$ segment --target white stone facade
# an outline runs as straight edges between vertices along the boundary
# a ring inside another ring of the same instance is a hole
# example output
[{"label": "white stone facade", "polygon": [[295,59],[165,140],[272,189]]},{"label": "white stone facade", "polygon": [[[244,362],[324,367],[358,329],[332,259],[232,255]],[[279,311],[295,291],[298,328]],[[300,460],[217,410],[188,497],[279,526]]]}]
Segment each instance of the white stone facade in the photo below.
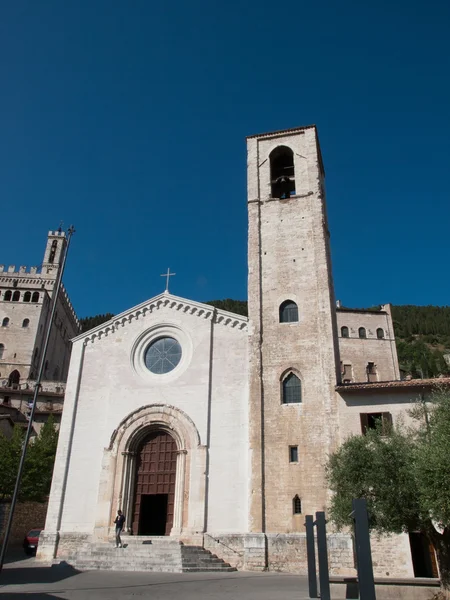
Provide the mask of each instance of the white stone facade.
[{"label": "white stone facade", "polygon": [[[249,234],[248,319],[165,293],[126,312],[74,340],[57,455],[45,531],[39,546],[40,559],[64,558],[86,542],[110,539],[116,509],[124,508],[129,529],[135,507],[138,464],[137,452],[150,432],[168,433],[176,445],[173,520],[170,533],[186,543],[201,543],[232,564],[245,569],[272,569],[302,572],[306,569],[304,517],[327,508],[329,497],[324,473],[328,455],[349,435],[362,433],[361,424],[379,413],[389,414],[394,422],[410,406],[422,387],[401,383],[389,304],[374,312],[335,308],[324,185],[324,170],[315,126],[254,136],[248,139],[248,194]],[[394,541],[376,542],[376,575],[413,575],[407,538],[397,537]],[[181,360],[169,373],[151,373],[144,358],[152,343],[166,336],[176,339],[182,350]],[[354,574],[352,539],[349,535],[330,532],[330,564],[333,573]],[[383,542],[387,548],[401,547],[401,553],[387,552],[383,559]],[[283,167],[278,157],[293,161]],[[398,384],[395,389],[381,383],[386,381]],[[292,312],[285,318],[285,302]],[[345,378],[343,365],[351,365]]]}]

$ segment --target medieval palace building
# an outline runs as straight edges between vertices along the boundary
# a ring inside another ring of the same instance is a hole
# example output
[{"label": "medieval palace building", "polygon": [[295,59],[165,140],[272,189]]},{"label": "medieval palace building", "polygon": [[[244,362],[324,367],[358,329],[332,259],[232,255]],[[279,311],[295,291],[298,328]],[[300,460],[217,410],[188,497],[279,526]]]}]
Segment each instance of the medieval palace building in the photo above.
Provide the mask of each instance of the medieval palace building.
[{"label": "medieval palace building", "polygon": [[[34,381],[37,375],[50,315],[54,288],[67,244],[65,233],[61,231],[49,231],[42,265],[29,268],[22,266],[17,270],[13,264],[6,269],[0,264],[0,414],[3,427],[6,416],[13,422],[22,422],[29,411],[29,404],[34,391]],[[39,429],[39,425],[46,420],[49,414],[53,414],[57,423],[60,419],[71,353],[71,339],[79,333],[80,329],[79,323],[66,291],[62,285],[57,302],[56,313],[51,329],[49,346],[44,367],[42,387],[35,416],[35,428]]]}]

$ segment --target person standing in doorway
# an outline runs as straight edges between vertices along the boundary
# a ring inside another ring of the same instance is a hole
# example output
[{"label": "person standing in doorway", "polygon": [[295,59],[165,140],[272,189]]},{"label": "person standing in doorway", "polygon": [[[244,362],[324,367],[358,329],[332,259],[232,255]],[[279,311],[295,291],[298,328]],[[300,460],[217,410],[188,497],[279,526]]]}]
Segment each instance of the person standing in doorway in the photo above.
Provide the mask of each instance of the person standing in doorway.
[{"label": "person standing in doorway", "polygon": [[120,535],[123,529],[125,520],[125,517],[120,509],[119,511],[118,509],[117,516],[114,521],[115,527],[115,546],[116,548],[120,547],[121,549],[122,545],[122,544]]}]

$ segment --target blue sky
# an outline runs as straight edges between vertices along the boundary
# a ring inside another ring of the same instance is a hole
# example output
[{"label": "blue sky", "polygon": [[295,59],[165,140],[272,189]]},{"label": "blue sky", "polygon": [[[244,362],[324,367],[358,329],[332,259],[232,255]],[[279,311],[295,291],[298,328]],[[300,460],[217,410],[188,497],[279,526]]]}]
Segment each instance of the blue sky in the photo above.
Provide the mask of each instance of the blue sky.
[{"label": "blue sky", "polygon": [[367,306],[388,301],[398,304],[449,304],[450,198],[448,181],[450,156],[450,3],[442,1],[319,2],[248,0],[171,2],[78,0],[73,2],[15,0],[0,7],[0,191],[3,224],[0,263],[36,265],[42,258],[47,230],[57,228],[60,221],[77,226],[64,281],[79,316],[124,310],[164,290],[161,274],[169,267],[178,274],[171,283],[172,293],[200,301],[217,298],[246,298],[246,135],[316,123],[324,156],[336,296],[347,306]]}]

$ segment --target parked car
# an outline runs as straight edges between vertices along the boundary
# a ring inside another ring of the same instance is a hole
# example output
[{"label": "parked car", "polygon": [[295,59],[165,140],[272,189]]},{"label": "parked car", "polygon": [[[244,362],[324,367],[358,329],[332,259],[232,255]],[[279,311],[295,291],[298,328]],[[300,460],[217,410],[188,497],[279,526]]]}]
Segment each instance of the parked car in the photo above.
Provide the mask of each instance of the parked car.
[{"label": "parked car", "polygon": [[40,534],[43,529],[41,528],[34,528],[28,532],[24,539],[23,546],[26,554],[29,555],[35,554],[37,549]]}]

